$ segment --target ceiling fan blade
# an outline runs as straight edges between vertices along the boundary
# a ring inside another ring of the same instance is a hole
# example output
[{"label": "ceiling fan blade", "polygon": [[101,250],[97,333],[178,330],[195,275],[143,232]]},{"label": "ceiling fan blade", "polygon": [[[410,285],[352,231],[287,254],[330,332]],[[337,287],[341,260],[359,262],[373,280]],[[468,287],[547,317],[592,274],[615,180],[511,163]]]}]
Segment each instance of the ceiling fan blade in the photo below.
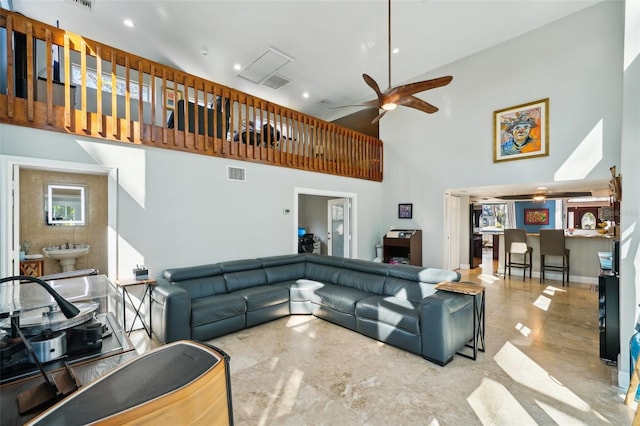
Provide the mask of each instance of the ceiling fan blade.
[{"label": "ceiling fan blade", "polygon": [[371,124],[375,124],[386,114],[387,110],[383,110],[379,115],[372,120]]},{"label": "ceiling fan blade", "polygon": [[339,106],[329,107],[329,109],[343,108],[348,107],[379,107],[379,101],[377,100],[370,100],[372,101],[367,101],[360,104],[341,105]]},{"label": "ceiling fan blade", "polygon": [[430,104],[423,100],[413,96],[409,96],[401,99],[398,103],[400,105],[410,107],[421,111],[429,114],[437,112],[439,109],[431,104]]},{"label": "ceiling fan blade", "polygon": [[438,78],[414,83],[411,83],[395,87],[385,92],[385,95],[390,94],[396,94],[402,98],[427,90],[448,85],[452,81],[453,77],[451,76],[447,76]]},{"label": "ceiling fan blade", "polygon": [[382,99],[383,97],[379,87],[375,80],[367,74],[363,74],[363,78],[367,84],[368,85],[374,90],[378,98],[378,105],[382,105]]}]

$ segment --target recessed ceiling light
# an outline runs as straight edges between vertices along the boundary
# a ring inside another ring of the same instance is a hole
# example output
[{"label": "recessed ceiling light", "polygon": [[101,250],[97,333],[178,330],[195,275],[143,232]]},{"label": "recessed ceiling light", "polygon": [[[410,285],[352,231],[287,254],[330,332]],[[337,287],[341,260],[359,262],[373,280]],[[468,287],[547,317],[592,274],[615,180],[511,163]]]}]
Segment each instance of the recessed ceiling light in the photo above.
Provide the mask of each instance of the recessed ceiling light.
[{"label": "recessed ceiling light", "polygon": [[545,186],[541,186],[536,188],[539,190],[546,190],[549,188]]},{"label": "recessed ceiling light", "polygon": [[127,18],[125,18],[123,22],[125,26],[130,27],[128,28],[132,28],[136,25],[134,23],[131,19]]},{"label": "recessed ceiling light", "polygon": [[242,68],[241,64],[236,64],[238,63],[234,64],[233,68],[235,69],[233,70],[240,71]]},{"label": "recessed ceiling light", "polygon": [[301,95],[305,98],[309,98],[309,96],[310,96],[308,92],[305,92]]},{"label": "recessed ceiling light", "polygon": [[399,49],[398,48],[394,48],[392,51],[393,54],[397,54],[399,53]]}]

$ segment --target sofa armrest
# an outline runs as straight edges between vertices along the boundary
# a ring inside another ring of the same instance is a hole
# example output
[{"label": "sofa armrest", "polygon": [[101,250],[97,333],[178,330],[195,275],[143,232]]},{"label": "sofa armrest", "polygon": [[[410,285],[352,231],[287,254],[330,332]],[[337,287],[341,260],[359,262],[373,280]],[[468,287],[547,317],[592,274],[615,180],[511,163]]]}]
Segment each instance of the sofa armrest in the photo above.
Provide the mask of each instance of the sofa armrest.
[{"label": "sofa armrest", "polygon": [[438,291],[422,300],[421,305],[420,321],[422,345],[422,354],[424,358],[441,365],[445,365],[452,359],[453,355],[472,339],[474,334],[473,325],[473,296],[466,295],[443,291]]},{"label": "sofa armrest", "polygon": [[157,283],[152,292],[151,315],[151,319],[154,333],[160,342],[167,343],[184,339],[191,339],[191,328],[190,324],[191,308],[191,298],[188,291],[162,278],[158,278]]}]

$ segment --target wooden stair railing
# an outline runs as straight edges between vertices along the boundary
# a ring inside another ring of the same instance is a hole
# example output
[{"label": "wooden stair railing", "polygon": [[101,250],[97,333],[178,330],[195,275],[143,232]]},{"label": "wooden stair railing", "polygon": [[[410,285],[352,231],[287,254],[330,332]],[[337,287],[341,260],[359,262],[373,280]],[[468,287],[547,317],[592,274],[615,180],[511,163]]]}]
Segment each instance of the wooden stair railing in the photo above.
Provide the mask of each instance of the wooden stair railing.
[{"label": "wooden stair railing", "polygon": [[[131,144],[137,144],[175,150],[376,181],[383,179],[383,144],[379,139],[318,119],[233,89],[137,56],[0,8],[0,26],[6,29],[6,44],[0,47],[0,54],[6,55],[7,92],[0,94],[0,122]],[[63,67],[59,81],[54,80],[53,57],[57,48]],[[272,125],[273,131],[263,131],[263,124]],[[22,70],[21,76],[16,74],[16,69]],[[174,125],[169,127],[172,117]]]}]

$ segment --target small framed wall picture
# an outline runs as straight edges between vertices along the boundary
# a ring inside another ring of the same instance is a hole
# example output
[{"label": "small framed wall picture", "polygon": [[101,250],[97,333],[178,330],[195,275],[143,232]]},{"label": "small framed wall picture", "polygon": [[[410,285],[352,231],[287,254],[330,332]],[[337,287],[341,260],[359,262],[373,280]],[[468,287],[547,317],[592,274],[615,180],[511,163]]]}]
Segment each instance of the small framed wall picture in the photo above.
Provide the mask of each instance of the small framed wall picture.
[{"label": "small framed wall picture", "polygon": [[398,218],[405,219],[411,219],[412,217],[412,206],[414,206],[410,203],[400,203],[402,204],[398,204]]}]

